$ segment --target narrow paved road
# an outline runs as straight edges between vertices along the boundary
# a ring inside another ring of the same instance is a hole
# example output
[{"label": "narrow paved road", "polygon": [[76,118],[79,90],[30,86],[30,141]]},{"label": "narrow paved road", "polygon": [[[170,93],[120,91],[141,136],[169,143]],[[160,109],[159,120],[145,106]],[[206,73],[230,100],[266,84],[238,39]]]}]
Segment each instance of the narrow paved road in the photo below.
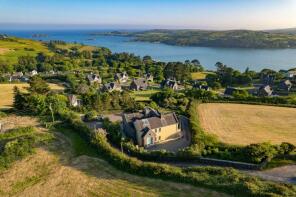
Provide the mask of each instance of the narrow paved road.
[{"label": "narrow paved road", "polygon": [[296,184],[296,165],[287,165],[289,166],[278,167],[273,169],[261,171],[244,171],[248,174],[252,175],[257,176],[263,179],[268,180],[280,182]]}]

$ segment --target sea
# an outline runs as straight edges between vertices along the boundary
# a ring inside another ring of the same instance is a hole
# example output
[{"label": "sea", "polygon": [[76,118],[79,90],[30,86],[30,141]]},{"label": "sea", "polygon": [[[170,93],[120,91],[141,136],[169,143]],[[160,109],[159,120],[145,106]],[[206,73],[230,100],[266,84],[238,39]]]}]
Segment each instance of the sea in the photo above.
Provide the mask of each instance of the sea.
[{"label": "sea", "polygon": [[[146,55],[151,56],[154,60],[167,62],[172,61],[181,61],[198,59],[207,70],[214,70],[216,62],[221,62],[238,70],[243,71],[248,67],[251,70],[259,71],[265,68],[276,70],[286,70],[296,67],[296,49],[251,49],[229,48],[200,47],[182,46],[174,46],[158,43],[138,42],[132,41],[132,38],[128,37],[118,36],[92,35],[96,33],[108,32],[112,30],[81,30],[77,29],[67,30],[11,30],[8,29],[4,30],[0,30],[0,34],[6,34],[18,37],[44,41],[55,40],[62,40],[68,42],[84,43],[82,44],[103,47],[107,47],[113,52],[129,52],[142,57]],[[44,36],[35,37],[32,35],[39,34]]]}]

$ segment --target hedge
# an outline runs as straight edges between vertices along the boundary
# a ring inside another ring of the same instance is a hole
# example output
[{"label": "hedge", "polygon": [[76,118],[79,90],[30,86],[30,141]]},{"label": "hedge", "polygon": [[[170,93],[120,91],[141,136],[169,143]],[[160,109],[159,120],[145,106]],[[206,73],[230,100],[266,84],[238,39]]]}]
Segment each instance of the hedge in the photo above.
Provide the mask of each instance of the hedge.
[{"label": "hedge", "polygon": [[96,147],[101,156],[116,168],[136,175],[155,178],[182,183],[187,183],[195,186],[202,187],[235,195],[240,194],[240,196],[296,196],[296,187],[292,185],[268,182],[260,180],[260,179],[243,174],[236,170],[230,168],[210,167],[197,167],[184,169],[164,164],[149,162],[144,162],[135,158],[127,156],[109,144],[105,135],[100,133],[94,134],[79,120],[69,119],[70,115],[65,119],[74,132],[77,132],[80,136],[89,141],[92,145]]}]

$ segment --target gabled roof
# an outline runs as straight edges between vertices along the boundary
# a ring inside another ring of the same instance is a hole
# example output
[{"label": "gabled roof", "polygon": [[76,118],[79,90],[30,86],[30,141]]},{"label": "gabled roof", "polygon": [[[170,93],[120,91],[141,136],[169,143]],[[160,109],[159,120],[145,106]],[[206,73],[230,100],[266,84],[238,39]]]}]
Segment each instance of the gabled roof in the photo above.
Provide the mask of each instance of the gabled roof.
[{"label": "gabled roof", "polygon": [[91,81],[99,80],[100,78],[100,76],[95,74],[88,74],[87,77],[88,80]]},{"label": "gabled roof", "polygon": [[148,84],[147,80],[143,78],[138,78],[140,79],[133,79],[132,83],[136,84],[134,85],[141,87],[149,85]]},{"label": "gabled roof", "polygon": [[112,82],[110,83],[104,84],[104,88],[108,90],[112,90],[118,88],[120,88],[120,85],[114,82]]},{"label": "gabled roof", "polygon": [[167,86],[168,87],[172,88],[178,85],[177,82],[178,81],[167,79],[163,81],[162,84],[163,87]]},{"label": "gabled roof", "polygon": [[134,126],[137,131],[141,131],[143,132],[146,128],[150,129],[154,129],[163,127],[171,125],[177,124],[179,121],[175,113],[170,113],[162,115],[159,117],[156,116],[152,117],[140,119],[137,119],[133,121]]}]

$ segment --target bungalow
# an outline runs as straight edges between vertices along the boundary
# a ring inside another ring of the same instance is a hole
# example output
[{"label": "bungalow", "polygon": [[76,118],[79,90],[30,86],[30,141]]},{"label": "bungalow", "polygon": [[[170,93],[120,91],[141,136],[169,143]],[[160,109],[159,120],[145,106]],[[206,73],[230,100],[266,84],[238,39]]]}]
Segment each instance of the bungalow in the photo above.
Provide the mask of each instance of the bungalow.
[{"label": "bungalow", "polygon": [[133,79],[130,85],[130,90],[134,90],[137,91],[142,90],[146,90],[148,87],[148,81],[146,79],[142,78],[138,79]]},{"label": "bungalow", "polygon": [[292,87],[292,84],[290,80],[283,80],[285,81],[281,81],[278,88],[283,91],[285,91],[289,92]]},{"label": "bungalow", "polygon": [[271,87],[272,86],[266,85],[264,85],[260,87],[258,91],[258,96],[264,97],[271,96],[273,92],[273,91]]},{"label": "bungalow", "polygon": [[104,83],[103,90],[103,91],[110,92],[117,91],[121,91],[122,89],[121,90],[121,85],[117,83],[113,82],[105,84]]},{"label": "bungalow", "polygon": [[126,72],[121,72],[123,73],[116,73],[114,76],[114,80],[119,82],[120,83],[124,83],[128,81],[128,76]]},{"label": "bungalow", "polygon": [[161,84],[161,87],[164,88],[170,88],[174,90],[178,90],[178,85],[177,81],[168,79],[164,80]]},{"label": "bungalow", "polygon": [[136,143],[140,146],[144,146],[145,147],[149,146],[169,140],[178,138],[182,137],[181,126],[178,118],[175,113],[171,113],[163,114],[151,108],[145,108],[144,110],[136,113],[123,114],[123,125],[124,131],[126,135],[133,138]]},{"label": "bungalow", "polygon": [[75,95],[69,95],[68,98],[70,105],[70,106],[74,107],[78,107],[82,106],[82,100],[77,98],[77,96]]},{"label": "bungalow", "polygon": [[93,73],[87,75],[87,79],[91,85],[95,83],[101,84],[102,82],[102,80],[100,76],[95,74],[91,74]]},{"label": "bungalow", "polygon": [[152,74],[148,73],[144,75],[145,79],[149,82],[153,82],[154,78]]}]

